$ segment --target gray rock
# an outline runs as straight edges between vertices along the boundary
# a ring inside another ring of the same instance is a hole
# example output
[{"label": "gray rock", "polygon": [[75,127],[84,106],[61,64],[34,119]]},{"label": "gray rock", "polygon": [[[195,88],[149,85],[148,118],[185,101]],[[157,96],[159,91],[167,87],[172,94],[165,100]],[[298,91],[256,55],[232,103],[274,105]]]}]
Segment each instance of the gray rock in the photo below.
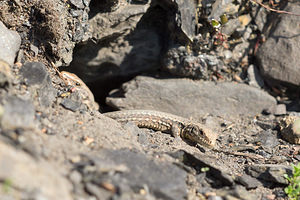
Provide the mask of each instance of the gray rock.
[{"label": "gray rock", "polygon": [[268,149],[271,150],[276,147],[279,143],[278,139],[275,134],[272,134],[272,132],[269,128],[269,130],[263,131],[259,134],[258,138],[258,142],[260,142],[263,147]]},{"label": "gray rock", "polygon": [[286,174],[291,175],[292,173],[292,167],[283,165],[267,164],[254,164],[256,165],[251,165],[246,167],[246,172],[252,176],[261,180],[262,180],[266,181],[270,183],[283,184],[287,184],[287,180],[285,179],[283,175]]},{"label": "gray rock", "polygon": [[275,109],[274,115],[285,115],[287,113],[286,106],[285,104],[278,104]]},{"label": "gray rock", "polygon": [[21,68],[20,73],[24,79],[24,80],[29,86],[33,87],[33,90],[36,90],[38,95],[39,101],[41,105],[46,107],[50,106],[55,99],[56,93],[56,91],[53,86],[52,83],[50,76],[44,64],[39,62],[30,62],[28,63],[27,63]]},{"label": "gray rock", "polygon": [[8,63],[7,63],[4,61],[0,60],[0,87],[3,88],[8,88],[11,84],[13,78],[11,68]]},{"label": "gray rock", "polygon": [[[255,10],[254,8],[252,14],[252,15],[255,22],[259,31],[263,32],[263,29],[265,25],[267,22],[267,13],[268,11],[264,8],[260,6],[257,5]],[[253,5],[253,9],[254,7],[256,5]]]},{"label": "gray rock", "polygon": [[44,64],[39,62],[28,62],[21,68],[20,72],[23,77],[24,78],[26,83],[30,86],[35,85],[39,85],[46,84],[49,77],[47,70]]},{"label": "gray rock", "polygon": [[82,104],[78,101],[73,100],[68,98],[67,98],[63,100],[60,104],[65,108],[74,112],[80,110]]},{"label": "gray rock", "polygon": [[130,82],[123,84],[122,89],[126,94],[111,93],[107,99],[107,103],[115,108],[128,110],[133,109],[146,109],[163,111],[179,115],[187,118],[191,117],[198,119],[206,113],[223,116],[254,115],[261,113],[263,109],[276,105],[276,100],[265,92],[246,85],[227,82],[219,83],[195,81],[184,79],[156,79],[149,77],[138,76]]},{"label": "gray rock", "polygon": [[35,109],[31,101],[21,99],[15,96],[9,96],[5,98],[3,103],[4,105],[3,110],[4,108],[3,114],[1,120],[1,125],[2,129],[6,130],[25,129],[33,129],[35,126],[34,119],[35,113]]},{"label": "gray rock", "polygon": [[[108,78],[125,77],[129,77],[137,73],[141,73],[150,69],[154,69],[158,67],[159,60],[159,56],[161,48],[158,34],[152,30],[148,29],[134,31],[132,34],[126,35],[126,39],[121,37],[117,40],[112,41],[108,46],[106,46],[91,44],[81,48],[74,56],[74,61],[72,64],[72,71],[80,76],[85,81],[90,81],[90,82],[99,80],[102,81]],[[87,52],[98,52],[97,54],[93,53],[87,54]]]},{"label": "gray rock", "polygon": [[[45,162],[41,160],[34,159],[26,153],[16,149],[16,148],[4,143],[0,140],[0,179],[3,180],[9,181],[11,188],[15,188],[19,190],[14,193],[14,197],[18,196],[22,196],[27,193],[35,193],[29,195],[36,197],[27,199],[60,199],[69,200],[73,199],[71,195],[71,184],[65,179],[63,175],[59,173],[57,168],[52,167],[50,164]],[[2,191],[0,191],[0,198],[2,199],[1,195]]]},{"label": "gray rock", "polygon": [[13,65],[16,55],[19,50],[21,42],[21,38],[17,32],[13,31],[7,29],[4,24],[0,21],[0,60],[2,60],[6,61],[9,65]]},{"label": "gray rock", "polygon": [[241,184],[246,187],[247,190],[252,189],[258,188],[257,187],[262,185],[258,180],[246,174],[241,175],[243,176],[238,176],[236,179],[236,181],[240,183]]},{"label": "gray rock", "polygon": [[228,12],[228,8],[233,7],[232,1],[234,0],[216,0],[213,4],[211,14],[209,15],[209,19],[214,19],[219,20],[219,18],[222,14],[226,13],[227,10]]},{"label": "gray rock", "polygon": [[[196,5],[194,1],[176,0],[154,0],[153,3],[155,5],[157,4],[163,7],[166,11],[170,17],[169,20],[168,24],[169,28],[173,26],[174,30],[170,29],[167,31],[170,31],[170,34],[178,34],[178,31],[176,31],[176,28],[181,30],[184,34],[186,38],[188,38],[191,42],[195,35],[196,19]],[[174,24],[176,24],[176,27],[174,27]],[[176,8],[176,10],[173,9]]]},{"label": "gray rock", "polygon": [[[299,17],[294,15],[274,15],[272,26],[267,30],[271,30],[267,37],[266,42],[262,44],[257,53],[257,58],[260,64],[261,70],[264,76],[271,79],[288,83],[298,86],[300,83],[300,69],[299,58],[300,46],[299,27],[297,26]],[[295,13],[300,13],[300,2],[298,1],[288,3],[284,10]]]},{"label": "gray rock", "polygon": [[247,73],[249,81],[249,85],[259,88],[262,88],[264,86],[264,82],[259,72],[259,71],[256,66],[255,66],[251,64],[248,68]]},{"label": "gray rock", "polygon": [[[187,166],[189,166],[194,167],[196,171],[200,171],[202,168],[206,168],[210,169],[205,173],[212,179],[212,182],[218,182],[218,184],[220,184],[224,186],[231,186],[235,183],[233,179],[228,173],[224,171],[224,169],[215,162],[215,157],[210,157],[202,154],[192,154],[182,150],[181,150],[174,153],[170,153],[170,155],[178,160]],[[197,177],[202,180],[198,181],[199,182],[203,181],[202,177]]]},{"label": "gray rock", "polygon": [[[136,191],[142,188],[147,187],[150,193],[154,195],[158,198],[167,199],[183,199],[187,194],[186,176],[187,176],[186,172],[176,166],[166,162],[164,163],[158,163],[155,161],[151,160],[144,154],[127,149],[117,150],[104,150],[98,151],[96,156],[88,156],[91,161],[87,161],[87,163],[93,163],[95,171],[87,170],[83,169],[82,173],[83,173],[84,180],[90,180],[86,183],[92,182],[97,185],[102,185],[104,180],[106,183],[109,179],[112,186],[119,189],[119,195],[129,192],[127,190]],[[85,166],[88,170],[92,166]],[[113,173],[116,169],[118,173]]]}]

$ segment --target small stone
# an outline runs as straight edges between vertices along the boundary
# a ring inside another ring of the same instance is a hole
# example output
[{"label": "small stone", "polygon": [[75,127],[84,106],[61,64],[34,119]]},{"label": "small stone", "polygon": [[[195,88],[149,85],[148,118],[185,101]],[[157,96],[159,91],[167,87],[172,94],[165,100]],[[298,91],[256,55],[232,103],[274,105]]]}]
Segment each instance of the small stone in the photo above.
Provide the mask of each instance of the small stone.
[{"label": "small stone", "polygon": [[238,17],[238,18],[242,27],[243,25],[244,27],[248,25],[252,19],[250,15],[248,14],[244,15],[242,15]]},{"label": "small stone", "polygon": [[48,76],[49,76],[46,68],[44,64],[40,62],[28,62],[21,68],[20,72],[23,77],[28,85],[40,85],[47,81]]},{"label": "small stone", "polygon": [[280,122],[280,126],[281,136],[287,141],[293,144],[300,144],[300,118],[295,116],[290,116],[283,118]]},{"label": "small stone", "polygon": [[55,99],[56,95],[56,91],[53,86],[52,83],[51,79],[46,67],[43,63],[39,62],[28,62],[21,68],[20,72],[24,79],[24,80],[29,86],[34,88],[34,90],[37,90],[38,97],[39,99],[40,105],[47,107],[50,106]]},{"label": "small stone", "polygon": [[244,186],[247,188],[245,189],[254,189],[261,185],[262,185],[258,180],[246,174],[245,174],[241,176],[238,176],[236,179],[237,183],[238,182]]},{"label": "small stone", "polygon": [[4,24],[0,21],[0,59],[5,61],[6,62],[10,65],[13,65],[16,55],[19,50],[21,42],[21,38],[17,32],[7,29]]},{"label": "small stone", "polygon": [[247,72],[249,81],[249,85],[259,88],[263,87],[264,86],[264,82],[261,76],[257,67],[252,64],[248,67],[248,68]]},{"label": "small stone", "polygon": [[271,164],[253,164],[255,165],[250,165],[246,167],[246,173],[261,180],[276,184],[287,184],[287,180],[284,178],[284,174],[292,175],[292,167],[290,166],[281,165]]},{"label": "small stone", "polygon": [[69,176],[69,178],[72,182],[74,184],[80,184],[80,183],[82,180],[82,175],[77,171],[75,170],[71,172]]},{"label": "small stone", "polygon": [[274,115],[278,115],[276,116],[281,115],[285,115],[286,113],[286,105],[284,104],[278,104],[275,109],[275,111]]},{"label": "small stone", "polygon": [[4,109],[1,121],[1,127],[5,130],[26,129],[30,129],[34,128],[34,119],[35,109],[31,101],[21,99],[15,96],[8,96],[5,100],[3,109]]},{"label": "small stone", "polygon": [[67,98],[65,99],[61,102],[61,105],[65,108],[74,112],[80,110],[81,104],[80,102],[72,100],[72,99]]},{"label": "small stone", "polygon": [[1,88],[5,88],[7,87],[11,84],[12,74],[11,69],[9,65],[9,64],[4,61],[0,60],[0,86]]}]

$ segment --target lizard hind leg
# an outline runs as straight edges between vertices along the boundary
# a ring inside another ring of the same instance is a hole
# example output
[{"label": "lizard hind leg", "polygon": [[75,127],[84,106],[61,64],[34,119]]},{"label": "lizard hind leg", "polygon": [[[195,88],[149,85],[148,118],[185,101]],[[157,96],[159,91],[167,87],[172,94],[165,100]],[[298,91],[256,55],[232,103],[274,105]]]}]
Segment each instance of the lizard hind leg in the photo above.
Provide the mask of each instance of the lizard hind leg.
[{"label": "lizard hind leg", "polygon": [[176,138],[179,138],[181,133],[181,127],[177,124],[174,123],[171,128],[171,135]]}]

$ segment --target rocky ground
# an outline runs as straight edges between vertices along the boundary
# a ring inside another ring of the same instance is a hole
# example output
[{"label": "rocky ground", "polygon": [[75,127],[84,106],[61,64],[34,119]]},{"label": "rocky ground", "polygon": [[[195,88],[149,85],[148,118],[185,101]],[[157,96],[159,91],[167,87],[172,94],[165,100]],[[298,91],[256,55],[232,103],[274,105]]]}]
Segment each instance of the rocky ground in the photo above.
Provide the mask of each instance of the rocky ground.
[{"label": "rocky ground", "polygon": [[[300,49],[300,3],[296,0],[278,0],[262,1],[268,8],[290,12],[282,15],[266,9],[250,0],[200,0],[196,2],[179,0],[99,0],[51,0],[39,1],[1,0],[0,8],[0,199],[68,200],[137,199],[200,199],[234,199],[257,200],[289,199],[283,189],[289,184],[282,174],[292,174],[292,165],[300,161],[300,135],[284,130],[289,127],[288,119],[299,116],[300,106],[299,96],[300,74],[299,55]],[[122,124],[104,116],[104,111],[146,109],[167,112],[203,123],[218,135],[217,144],[213,149],[193,145],[167,134],[147,129],[140,129],[132,123]],[[221,27],[212,26],[212,20],[219,21]]]}]

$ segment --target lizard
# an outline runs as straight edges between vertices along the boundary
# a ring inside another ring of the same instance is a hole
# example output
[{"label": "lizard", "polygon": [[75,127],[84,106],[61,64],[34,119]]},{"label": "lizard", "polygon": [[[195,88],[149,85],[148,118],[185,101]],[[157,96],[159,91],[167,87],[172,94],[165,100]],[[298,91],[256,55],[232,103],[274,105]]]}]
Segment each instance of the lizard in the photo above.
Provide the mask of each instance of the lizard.
[{"label": "lizard", "polygon": [[116,120],[122,123],[130,122],[134,122],[138,127],[143,128],[147,128],[167,133],[171,133],[175,138],[180,136],[184,140],[210,148],[214,148],[216,141],[218,135],[203,125],[194,121],[178,116],[171,114],[163,112],[151,110],[126,110],[124,111],[117,111],[104,113],[104,115],[108,117]]},{"label": "lizard", "polygon": [[71,91],[75,90],[74,89],[78,91],[79,94],[82,99],[82,102],[88,106],[91,110],[97,110],[99,109],[99,105],[95,102],[94,96],[93,94],[83,81],[76,75],[73,73],[68,72],[64,71],[59,72],[60,76],[63,80],[67,86],[72,86]]}]

